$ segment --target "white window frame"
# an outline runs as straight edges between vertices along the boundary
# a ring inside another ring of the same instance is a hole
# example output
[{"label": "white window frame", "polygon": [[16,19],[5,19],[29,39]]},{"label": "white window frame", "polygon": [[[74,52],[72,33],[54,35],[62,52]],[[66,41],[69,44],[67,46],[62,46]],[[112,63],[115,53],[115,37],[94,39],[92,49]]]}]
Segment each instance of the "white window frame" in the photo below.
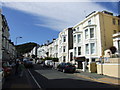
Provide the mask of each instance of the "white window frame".
[{"label": "white window frame", "polygon": [[[90,38],[94,38],[95,36],[95,29],[96,28],[93,27],[89,28],[90,32]],[[91,29],[93,29],[93,37],[91,37]]]},{"label": "white window frame", "polygon": [[66,52],[66,46],[63,46],[63,52]]},{"label": "white window frame", "polygon": [[78,48],[74,47],[74,56],[78,55],[77,54],[77,49]]},{"label": "white window frame", "polygon": [[[80,43],[81,42],[81,34],[77,34],[77,39],[77,43]],[[80,37],[78,38],[79,35]]]},{"label": "white window frame", "polygon": [[72,42],[76,43],[76,35],[74,35],[73,38],[74,41]]},{"label": "white window frame", "polygon": [[[87,29],[89,28],[85,29],[85,39],[88,39],[89,37],[89,29]],[[86,32],[87,30],[87,34]]]},{"label": "white window frame", "polygon": [[91,25],[91,20],[88,20],[88,25]]},{"label": "white window frame", "polygon": [[[81,47],[82,46],[78,47],[78,56],[79,55],[81,55]],[[80,51],[79,50],[80,47]],[[80,54],[79,53],[80,52]]]},{"label": "white window frame", "polygon": [[[85,44],[85,54],[89,54],[89,44]],[[88,52],[86,46],[86,45],[88,45]]]},{"label": "white window frame", "polygon": [[[94,43],[90,43],[90,54],[94,54],[96,53],[96,44]],[[92,53],[92,46],[91,48],[92,44],[94,44],[94,52]]]}]

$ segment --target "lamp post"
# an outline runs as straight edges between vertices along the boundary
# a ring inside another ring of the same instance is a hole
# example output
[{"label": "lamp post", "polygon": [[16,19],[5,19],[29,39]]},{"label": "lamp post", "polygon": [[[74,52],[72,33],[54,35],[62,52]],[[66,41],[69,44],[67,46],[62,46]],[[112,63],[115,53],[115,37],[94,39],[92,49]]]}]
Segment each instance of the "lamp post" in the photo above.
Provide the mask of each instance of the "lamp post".
[{"label": "lamp post", "polygon": [[[23,38],[21,37],[16,37],[16,42],[15,43],[17,46],[17,42],[18,38]],[[18,59],[18,52],[16,50],[16,56]]]},{"label": "lamp post", "polygon": [[21,37],[16,37],[16,44],[17,46],[17,42],[18,38],[23,38]]}]

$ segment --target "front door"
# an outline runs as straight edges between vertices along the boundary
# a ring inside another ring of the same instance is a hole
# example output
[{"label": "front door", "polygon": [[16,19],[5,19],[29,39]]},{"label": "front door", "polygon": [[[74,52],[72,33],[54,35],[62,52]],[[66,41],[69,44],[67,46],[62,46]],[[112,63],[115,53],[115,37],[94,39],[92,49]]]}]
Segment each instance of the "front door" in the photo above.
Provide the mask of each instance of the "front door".
[{"label": "front door", "polygon": [[78,69],[83,69],[82,61],[78,61]]}]

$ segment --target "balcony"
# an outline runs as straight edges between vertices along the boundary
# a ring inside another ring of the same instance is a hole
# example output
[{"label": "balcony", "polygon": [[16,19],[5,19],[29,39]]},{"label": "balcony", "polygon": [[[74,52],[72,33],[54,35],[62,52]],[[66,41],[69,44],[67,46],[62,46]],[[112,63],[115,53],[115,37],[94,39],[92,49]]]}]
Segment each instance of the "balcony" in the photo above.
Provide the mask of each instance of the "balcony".
[{"label": "balcony", "polygon": [[83,27],[83,29],[84,29],[88,27],[93,27],[94,25],[94,27],[98,25],[95,24],[89,24]]},{"label": "balcony", "polygon": [[83,33],[83,31],[73,31],[73,34],[79,33]]}]

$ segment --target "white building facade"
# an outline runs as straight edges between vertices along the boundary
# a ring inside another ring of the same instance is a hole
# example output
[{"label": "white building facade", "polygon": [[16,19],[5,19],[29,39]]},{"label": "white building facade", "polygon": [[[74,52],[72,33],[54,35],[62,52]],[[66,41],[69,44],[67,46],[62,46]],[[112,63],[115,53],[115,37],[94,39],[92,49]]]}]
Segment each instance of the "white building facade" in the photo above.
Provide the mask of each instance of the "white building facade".
[{"label": "white building facade", "polygon": [[113,46],[112,37],[112,35],[116,29],[116,32],[120,31],[118,29],[119,23],[115,24],[114,23],[114,19],[116,20],[115,22],[119,21],[120,19],[120,18],[119,18],[115,16],[113,16],[113,14],[109,12],[104,11],[102,12],[93,12],[89,15],[82,21],[73,27],[73,55],[74,59],[77,58],[82,60],[83,56],[88,62],[92,62],[96,60],[95,59],[100,57],[103,56],[104,51],[112,46]]},{"label": "white building facade", "polygon": [[73,44],[72,40],[73,42],[72,33],[72,28],[69,28],[65,29],[61,32],[59,34],[58,39],[59,37],[58,46],[58,54],[59,62],[70,62],[69,57],[69,50],[73,48]]}]

